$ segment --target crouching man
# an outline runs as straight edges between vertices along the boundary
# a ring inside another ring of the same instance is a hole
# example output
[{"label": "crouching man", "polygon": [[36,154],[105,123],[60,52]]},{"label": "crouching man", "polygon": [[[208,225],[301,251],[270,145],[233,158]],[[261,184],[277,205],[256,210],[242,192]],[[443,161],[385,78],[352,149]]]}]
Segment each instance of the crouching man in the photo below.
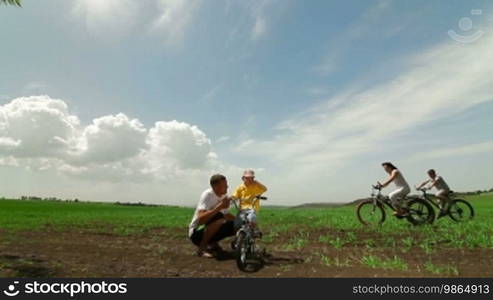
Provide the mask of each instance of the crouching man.
[{"label": "crouching man", "polygon": [[234,223],[235,217],[229,213],[229,209],[231,198],[227,196],[228,185],[225,175],[217,174],[210,177],[210,183],[211,187],[203,192],[201,196],[194,214],[192,221],[189,226],[189,237],[193,243],[198,247],[197,255],[201,257],[205,257],[212,258],[214,251],[221,250],[217,242],[235,234]]}]

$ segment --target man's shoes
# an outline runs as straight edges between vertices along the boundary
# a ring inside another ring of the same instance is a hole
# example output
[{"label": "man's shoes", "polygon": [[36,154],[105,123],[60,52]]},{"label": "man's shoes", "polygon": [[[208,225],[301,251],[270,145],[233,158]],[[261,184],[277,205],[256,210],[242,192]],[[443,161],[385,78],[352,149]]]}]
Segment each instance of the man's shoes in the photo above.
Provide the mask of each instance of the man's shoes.
[{"label": "man's shoes", "polygon": [[197,252],[197,256],[200,257],[209,258],[213,258],[214,256],[213,254],[208,251],[204,250],[198,250]]},{"label": "man's shoes", "polygon": [[215,252],[219,252],[223,251],[223,250],[217,242],[216,243],[212,243],[208,245],[207,249],[210,251]]},{"label": "man's shoes", "polygon": [[236,248],[237,238],[235,237],[231,240],[230,245],[230,246],[232,250],[236,250]]}]

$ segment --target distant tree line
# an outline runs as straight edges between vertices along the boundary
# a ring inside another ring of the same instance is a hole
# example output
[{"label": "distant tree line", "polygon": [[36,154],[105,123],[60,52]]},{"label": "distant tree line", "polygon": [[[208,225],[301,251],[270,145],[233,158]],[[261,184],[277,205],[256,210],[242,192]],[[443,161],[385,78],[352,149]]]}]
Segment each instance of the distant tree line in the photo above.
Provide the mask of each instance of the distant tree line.
[{"label": "distant tree line", "polygon": [[466,192],[456,192],[454,193],[465,195],[477,195],[485,193],[491,193],[493,192],[493,188],[492,188],[488,190],[481,190]]},{"label": "distant tree line", "polygon": [[127,202],[123,203],[125,202],[115,202],[116,205],[129,206],[157,206],[159,205],[151,204],[147,204],[140,202],[135,203]]},{"label": "distant tree line", "polygon": [[[20,200],[48,201],[65,202],[80,202],[80,200],[76,198],[74,199],[62,199],[55,197],[49,197],[27,196],[21,196]],[[117,202],[119,201],[113,203],[117,205],[128,206],[160,206],[155,204],[147,204],[140,202]],[[493,188],[487,190],[480,190],[465,192],[455,192],[456,194],[463,195],[478,195],[486,193],[493,193]],[[366,199],[360,199],[350,202],[353,203],[357,203]],[[410,197],[419,197],[416,195],[410,195]],[[5,200],[5,197],[1,197],[0,200]],[[303,204],[306,205],[318,205],[314,203],[315,204]],[[85,201],[88,202],[95,203],[92,201]]]},{"label": "distant tree line", "polygon": [[48,201],[67,202],[78,202],[80,201],[76,198],[77,199],[61,199],[54,197],[45,197],[45,198],[34,196],[21,196],[20,200],[25,200],[44,201]]}]

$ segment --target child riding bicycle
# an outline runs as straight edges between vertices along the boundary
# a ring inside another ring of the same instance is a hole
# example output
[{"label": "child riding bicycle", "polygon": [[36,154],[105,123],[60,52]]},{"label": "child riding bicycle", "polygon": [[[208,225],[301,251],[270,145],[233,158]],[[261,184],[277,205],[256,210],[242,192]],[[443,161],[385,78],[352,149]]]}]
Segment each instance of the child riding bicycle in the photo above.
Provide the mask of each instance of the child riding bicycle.
[{"label": "child riding bicycle", "polygon": [[249,169],[244,171],[242,178],[243,183],[239,185],[233,194],[232,197],[240,200],[239,208],[242,213],[246,214],[246,218],[250,221],[255,229],[257,234],[260,236],[261,234],[257,227],[256,214],[260,208],[260,201],[256,201],[257,199],[255,197],[260,195],[266,192],[267,188],[261,183],[255,180],[255,174],[253,170]]}]

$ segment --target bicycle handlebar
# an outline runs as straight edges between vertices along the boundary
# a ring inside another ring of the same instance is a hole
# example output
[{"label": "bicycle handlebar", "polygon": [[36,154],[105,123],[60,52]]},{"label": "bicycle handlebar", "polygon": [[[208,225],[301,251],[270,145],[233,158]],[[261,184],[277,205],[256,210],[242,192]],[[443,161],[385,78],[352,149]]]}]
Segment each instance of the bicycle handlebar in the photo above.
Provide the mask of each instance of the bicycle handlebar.
[{"label": "bicycle handlebar", "polygon": [[382,186],[380,185],[372,185],[372,188],[376,190],[382,190]]},{"label": "bicycle handlebar", "polygon": [[[232,197],[232,201],[236,208],[238,209],[240,204],[243,199],[239,198]],[[258,195],[252,198],[255,199],[254,204],[256,201],[263,200],[267,200],[268,198],[264,196]],[[239,204],[236,203],[236,200],[238,200]]]}]

